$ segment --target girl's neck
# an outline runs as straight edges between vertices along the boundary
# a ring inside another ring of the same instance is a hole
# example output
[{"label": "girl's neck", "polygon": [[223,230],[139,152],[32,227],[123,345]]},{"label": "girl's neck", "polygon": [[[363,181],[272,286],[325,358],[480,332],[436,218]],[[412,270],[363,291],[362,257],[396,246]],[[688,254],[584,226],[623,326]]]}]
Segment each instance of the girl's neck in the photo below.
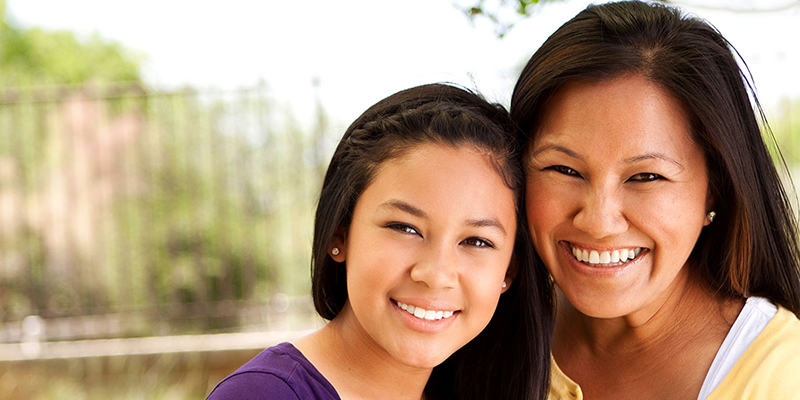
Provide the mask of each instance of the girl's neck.
[{"label": "girl's neck", "polygon": [[363,329],[354,316],[351,309],[346,306],[331,322],[321,329],[295,342],[295,345],[304,355],[334,387],[342,400],[384,398],[418,400],[422,399],[424,389],[432,370],[417,368],[401,364],[380,347]]}]

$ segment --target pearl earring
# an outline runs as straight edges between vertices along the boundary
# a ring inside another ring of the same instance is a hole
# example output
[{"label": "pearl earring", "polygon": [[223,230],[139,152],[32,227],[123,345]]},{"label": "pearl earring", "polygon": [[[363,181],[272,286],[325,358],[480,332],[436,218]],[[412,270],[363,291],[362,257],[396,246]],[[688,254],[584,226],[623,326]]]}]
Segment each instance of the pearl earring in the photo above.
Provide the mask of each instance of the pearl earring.
[{"label": "pearl earring", "polygon": [[713,222],[713,219],[714,221],[716,215],[715,211],[711,211],[707,213],[707,218],[709,222]]},{"label": "pearl earring", "polygon": [[502,288],[505,289],[507,287],[507,283],[504,281],[502,284]]},{"label": "pearl earring", "polygon": [[333,256],[339,255],[340,251],[338,248],[339,247],[333,247],[331,251],[332,255],[335,255]]}]

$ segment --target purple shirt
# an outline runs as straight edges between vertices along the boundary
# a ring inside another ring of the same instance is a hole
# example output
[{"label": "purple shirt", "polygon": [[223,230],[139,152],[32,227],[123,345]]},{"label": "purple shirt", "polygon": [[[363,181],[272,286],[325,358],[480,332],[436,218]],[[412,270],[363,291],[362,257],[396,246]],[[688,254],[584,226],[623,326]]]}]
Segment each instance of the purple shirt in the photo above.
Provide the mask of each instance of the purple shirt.
[{"label": "purple shirt", "polygon": [[334,388],[304,356],[301,352],[290,343],[282,343],[265,350],[220,382],[208,396],[207,400],[258,399],[334,400],[341,400]]}]

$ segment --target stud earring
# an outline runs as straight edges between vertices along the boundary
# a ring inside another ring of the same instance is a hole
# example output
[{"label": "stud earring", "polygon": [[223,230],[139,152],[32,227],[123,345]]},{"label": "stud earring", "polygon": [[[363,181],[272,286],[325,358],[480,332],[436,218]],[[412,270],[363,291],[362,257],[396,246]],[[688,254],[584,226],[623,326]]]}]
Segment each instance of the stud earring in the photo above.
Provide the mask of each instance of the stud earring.
[{"label": "stud earring", "polygon": [[713,222],[715,218],[716,214],[715,211],[711,211],[707,213],[707,218],[709,222]]},{"label": "stud earring", "polygon": [[507,287],[507,283],[504,281],[502,284],[502,288],[505,289]]},{"label": "stud earring", "polygon": [[333,247],[331,251],[332,255],[335,255],[333,256],[339,255],[340,251],[338,248],[339,247]]}]

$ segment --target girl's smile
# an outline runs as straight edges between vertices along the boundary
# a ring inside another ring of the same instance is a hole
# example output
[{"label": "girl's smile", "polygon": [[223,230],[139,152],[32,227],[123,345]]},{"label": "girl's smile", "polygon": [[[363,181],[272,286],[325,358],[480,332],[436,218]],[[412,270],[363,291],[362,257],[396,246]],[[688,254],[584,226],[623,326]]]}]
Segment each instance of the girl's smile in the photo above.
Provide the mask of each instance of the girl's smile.
[{"label": "girl's smile", "polygon": [[493,315],[505,281],[511,283],[507,274],[516,235],[516,214],[513,191],[508,188],[488,157],[471,146],[452,147],[433,144],[420,144],[399,157],[383,162],[372,180],[357,201],[347,233],[336,246],[345,250],[333,258],[346,263],[348,300],[341,314],[342,322],[359,335],[365,348],[386,356],[398,363],[421,368],[433,368],[481,332]]},{"label": "girl's smile", "polygon": [[396,309],[400,314],[401,320],[411,329],[419,332],[428,333],[435,333],[444,331],[458,318],[460,311],[448,311],[429,309],[428,310],[403,303],[395,302]]}]

